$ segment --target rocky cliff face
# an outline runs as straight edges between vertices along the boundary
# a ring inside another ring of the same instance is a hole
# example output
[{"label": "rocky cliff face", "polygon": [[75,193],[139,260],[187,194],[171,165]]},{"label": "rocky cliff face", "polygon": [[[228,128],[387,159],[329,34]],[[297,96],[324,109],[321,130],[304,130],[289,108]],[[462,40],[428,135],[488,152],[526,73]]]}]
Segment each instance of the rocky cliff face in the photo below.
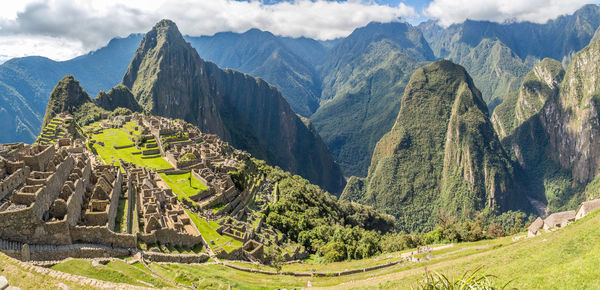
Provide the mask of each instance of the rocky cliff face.
[{"label": "rocky cliff face", "polygon": [[600,64],[600,42],[596,41],[578,53],[571,62],[562,81],[558,98],[552,98],[547,102],[542,111],[542,122],[550,137],[550,143],[557,153],[556,157],[562,167],[571,169],[575,183],[582,183],[592,180],[597,174],[600,167],[600,93]]},{"label": "rocky cliff face", "polygon": [[[510,146],[519,162],[525,168],[533,168],[542,156],[538,156],[539,150],[522,150],[533,146],[550,146],[549,150],[551,154],[543,158],[552,157],[561,167],[572,171],[574,185],[592,180],[596,175],[600,167],[599,122],[599,98],[597,92],[600,88],[597,83],[600,79],[600,66],[596,65],[600,58],[600,42],[596,41],[580,51],[572,60],[565,73],[559,61],[547,59],[538,64],[526,77],[515,99],[514,104],[503,104],[494,115],[494,124],[497,130]],[[545,143],[541,140],[547,139]]]},{"label": "rocky cliff face", "polygon": [[310,124],[305,124],[294,112],[278,90],[260,79],[232,70],[222,70],[212,63],[203,61],[189,44],[185,42],[174,23],[164,19],[147,33],[137,51],[123,80],[123,84],[129,87],[143,108],[154,114],[174,118],[181,118],[200,127],[204,131],[217,134],[237,148],[247,150],[256,157],[306,178],[333,193],[340,193],[345,183],[339,167],[333,161],[325,145]]},{"label": "rocky cliff face", "polygon": [[112,111],[120,107],[129,109],[135,112],[139,112],[142,110],[140,106],[129,89],[125,85],[120,84],[113,88],[107,93],[101,90],[93,101],[99,107],[109,111]]},{"label": "rocky cliff face", "polygon": [[151,30],[146,34],[136,52],[123,78],[123,84],[131,90],[134,96],[144,109],[153,114],[168,117],[184,119],[199,126],[201,130],[217,133],[221,136],[225,135],[224,127],[218,111],[211,96],[209,80],[207,75],[206,63],[202,61],[194,49],[185,41],[174,23],[167,20],[162,20]]},{"label": "rocky cliff face", "polygon": [[43,121],[42,128],[46,126],[56,115],[62,112],[68,112],[73,115],[82,105],[91,101],[91,99],[87,93],[82,88],[79,83],[74,77],[73,75],[67,75],[59,81],[51,93],[44,117]]},{"label": "rocky cliff face", "polygon": [[557,95],[559,90],[559,85],[564,76],[565,72],[560,62],[552,59],[546,58],[536,65],[525,77],[517,92],[508,97],[504,102],[497,107],[492,116],[492,121],[499,136],[502,139],[513,134],[514,130],[539,113],[549,98]]},{"label": "rocky cliff face", "polygon": [[513,169],[489,121],[487,107],[469,75],[462,67],[447,61],[439,61],[419,69],[413,74],[404,94],[401,108],[393,128],[377,143],[366,180],[354,179],[348,184],[343,196],[360,201],[397,217],[400,229],[408,231],[430,229],[435,225],[437,212],[446,211],[460,219],[466,219],[475,212],[487,209],[507,209],[516,190],[513,180]]},{"label": "rocky cliff face", "polygon": [[575,55],[566,71],[557,60],[546,59],[540,63],[527,75],[518,92],[498,107],[493,117],[494,126],[503,138],[503,143],[523,169],[523,175],[527,180],[527,185],[533,196],[548,205],[549,210],[553,211],[579,202],[585,192],[585,186],[596,177],[600,166],[600,130],[599,121],[600,99],[598,93],[600,77],[600,68],[597,64],[600,59],[600,42],[596,41],[591,44]]}]

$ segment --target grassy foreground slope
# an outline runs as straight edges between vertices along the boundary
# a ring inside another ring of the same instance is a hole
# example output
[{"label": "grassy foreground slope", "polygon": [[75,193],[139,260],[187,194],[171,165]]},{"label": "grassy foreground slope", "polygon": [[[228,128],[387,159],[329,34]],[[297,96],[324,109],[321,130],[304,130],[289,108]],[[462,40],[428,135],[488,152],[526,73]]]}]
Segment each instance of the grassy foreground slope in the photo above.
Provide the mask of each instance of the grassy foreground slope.
[{"label": "grassy foreground slope", "polygon": [[[600,234],[597,227],[600,222],[600,210],[589,216],[570,225],[562,230],[543,234],[535,238],[523,240],[505,245],[499,244],[492,250],[438,263],[430,262],[426,269],[443,273],[448,276],[459,277],[466,271],[483,265],[485,273],[493,274],[498,277],[498,287],[512,280],[509,286],[521,289],[560,289],[564,288],[595,289],[600,285]],[[346,288],[362,288],[368,286],[378,286],[389,288],[412,285],[420,280],[423,274],[423,270],[416,272],[400,272],[377,277],[367,281],[357,281],[344,286]]]},{"label": "grassy foreground slope", "polygon": [[[496,275],[495,283],[500,287],[510,281],[509,287],[521,289],[596,289],[600,283],[600,233],[597,229],[600,219],[600,210],[560,230],[544,233],[538,237],[513,241],[511,237],[507,237],[470,243],[462,243],[428,254],[434,257],[429,261],[417,263],[404,263],[375,271],[337,277],[298,277],[283,275],[268,275],[238,271],[222,265],[209,264],[201,265],[163,264],[150,264],[151,268],[168,279],[188,285],[195,284],[211,289],[225,288],[229,285],[237,289],[268,289],[282,287],[290,288],[307,286],[309,280],[314,287],[330,287],[344,289],[380,288],[385,289],[405,289],[416,286],[423,278],[426,269],[444,274],[450,278],[458,278],[465,272],[483,266],[482,273]],[[310,272],[313,268],[316,272],[332,272],[371,266],[397,260],[406,252],[398,252],[367,259],[325,264],[308,260],[303,264],[284,265],[280,271]],[[136,266],[119,264],[121,273],[133,273],[139,270],[125,268]],[[251,269],[261,269],[275,272],[275,269],[264,266],[245,265]],[[109,281],[122,282],[127,279],[113,279],[107,276],[102,278]],[[4,269],[7,259],[0,259],[0,269]],[[54,269],[66,268],[58,265]],[[423,257],[427,254],[421,254],[415,257]],[[152,284],[158,281],[150,280]]]}]

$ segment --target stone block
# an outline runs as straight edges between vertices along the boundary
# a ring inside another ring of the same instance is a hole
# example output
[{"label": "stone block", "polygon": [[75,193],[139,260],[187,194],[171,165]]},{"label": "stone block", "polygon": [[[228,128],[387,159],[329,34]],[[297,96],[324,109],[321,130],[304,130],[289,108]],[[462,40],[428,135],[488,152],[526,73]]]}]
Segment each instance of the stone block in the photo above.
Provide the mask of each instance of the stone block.
[{"label": "stone block", "polygon": [[2,276],[0,276],[0,290],[4,290],[4,289],[8,288],[9,285],[7,280],[6,277]]}]

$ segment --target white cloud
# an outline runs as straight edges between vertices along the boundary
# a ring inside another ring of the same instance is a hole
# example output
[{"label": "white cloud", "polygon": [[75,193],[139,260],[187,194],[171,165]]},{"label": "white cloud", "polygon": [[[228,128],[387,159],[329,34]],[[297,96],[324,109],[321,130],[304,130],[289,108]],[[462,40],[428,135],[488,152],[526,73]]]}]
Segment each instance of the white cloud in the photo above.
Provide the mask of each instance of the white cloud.
[{"label": "white cloud", "polygon": [[413,8],[401,3],[396,6],[380,5],[371,0],[351,0],[344,2],[317,0],[298,0],[267,5],[257,0],[244,1],[224,0],[188,0],[176,1],[160,0],[156,1],[140,0],[121,1],[111,0],[78,1],[70,0],[28,0],[9,5],[2,4],[0,15],[0,59],[4,56],[42,55],[59,60],[67,59],[100,47],[116,36],[124,37],[131,33],[147,32],[159,19],[167,18],[176,22],[182,33],[190,35],[210,35],[223,31],[243,32],[251,28],[257,28],[270,31],[275,34],[294,37],[303,36],[319,39],[329,39],[346,36],[356,28],[363,26],[372,21],[388,22],[403,18],[419,17]]},{"label": "white cloud", "polygon": [[536,23],[544,23],[561,15],[567,14],[571,14],[585,4],[599,2],[588,0],[433,0],[424,11],[425,16],[438,20],[440,25],[444,26],[448,26],[455,23],[461,23],[467,19],[476,20],[487,20],[496,22],[513,21],[528,21]]}]

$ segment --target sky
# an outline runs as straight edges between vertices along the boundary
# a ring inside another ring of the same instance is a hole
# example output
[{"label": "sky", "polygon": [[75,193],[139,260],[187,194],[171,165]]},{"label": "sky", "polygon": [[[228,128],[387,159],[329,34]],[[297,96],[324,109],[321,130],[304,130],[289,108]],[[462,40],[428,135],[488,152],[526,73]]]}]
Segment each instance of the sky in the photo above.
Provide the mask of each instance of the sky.
[{"label": "sky", "polygon": [[125,1],[109,0],[0,0],[0,63],[14,57],[37,55],[48,57],[55,60],[66,60],[105,46],[113,37],[125,37],[130,34],[147,32],[160,19],[167,18],[175,21],[183,34],[195,36],[208,35],[224,31],[243,32],[252,28],[266,30],[278,35],[297,37],[303,36],[323,40],[347,36],[355,29],[371,22],[406,21],[414,25],[429,19],[438,21],[439,25],[446,26],[469,19],[501,22],[508,21],[527,21],[542,23],[562,15],[572,13],[584,4],[596,3],[600,0],[306,0],[132,0]]}]

